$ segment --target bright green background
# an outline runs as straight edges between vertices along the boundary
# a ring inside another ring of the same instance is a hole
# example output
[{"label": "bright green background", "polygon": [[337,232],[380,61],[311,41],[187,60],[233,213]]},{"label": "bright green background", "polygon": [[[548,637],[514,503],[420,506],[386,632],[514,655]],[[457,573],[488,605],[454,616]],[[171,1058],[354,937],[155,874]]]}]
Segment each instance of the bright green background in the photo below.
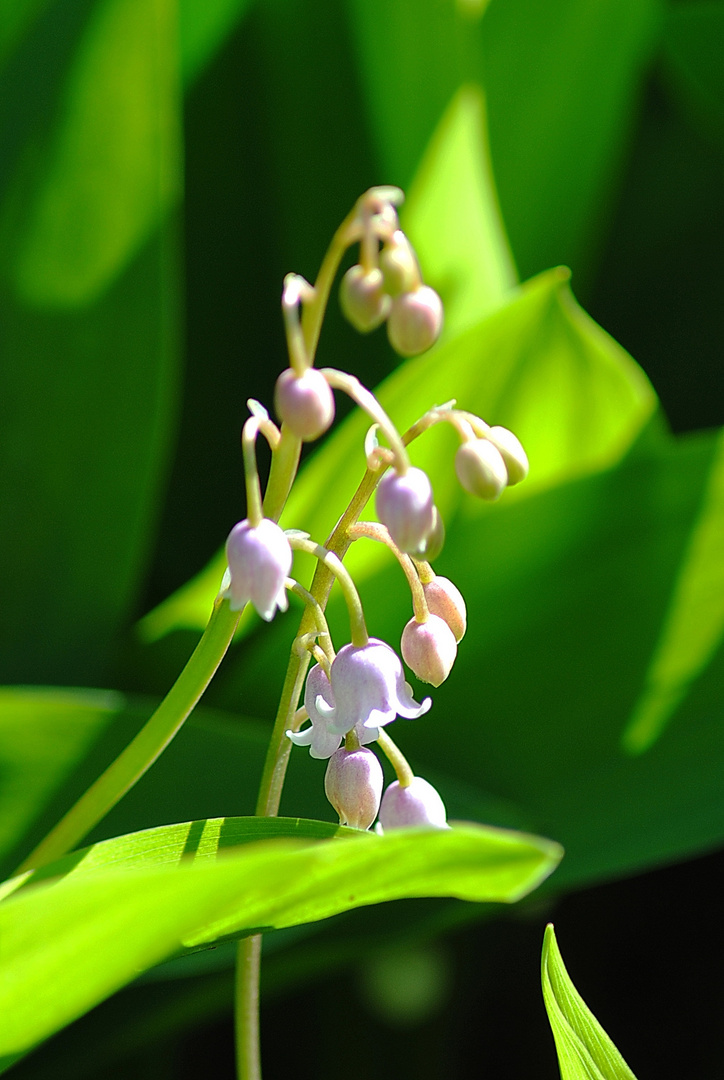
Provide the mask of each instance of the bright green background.
[{"label": "bright green background", "polygon": [[[0,30],[0,478],[0,678],[6,685],[93,687],[94,691],[0,691],[0,849],[7,872],[138,727],[175,677],[203,626],[223,567],[214,554],[244,509],[238,436],[249,395],[267,402],[284,356],[278,297],[284,272],[314,274],[330,234],[366,185],[387,181],[407,188],[406,225],[428,277],[446,300],[446,335],[438,350],[398,368],[381,395],[400,425],[447,397],[517,431],[531,455],[531,479],[492,508],[476,506],[454,483],[450,432],[435,433],[412,453],[431,473],[449,537],[438,567],[465,592],[471,619],[454,671],[428,716],[395,732],[416,769],[440,787],[453,817],[523,829],[563,843],[567,856],[545,888],[549,896],[716,849],[724,838],[722,692],[724,469],[718,430],[672,436],[667,429],[713,428],[724,421],[720,326],[724,105],[721,54],[724,6],[717,0],[677,4],[640,0],[491,0],[490,4],[447,0],[256,0],[31,0],[15,0]],[[249,814],[294,615],[265,628],[250,619],[200,712],[153,770],[94,833],[93,840],[172,822]],[[135,986],[17,1069],[17,1076],[97,1075],[108,1067],[173,1076],[180,1030],[229,1008],[228,954],[222,949],[178,962],[187,977]],[[385,950],[401,924],[415,949],[446,927],[490,911],[453,901],[418,901],[401,917],[394,906],[346,916],[290,949],[283,933],[268,965],[270,985],[290,986]],[[284,521],[324,539],[360,475],[362,422],[354,419],[313,453]],[[352,552],[372,632],[395,644],[410,611],[403,580],[379,551]],[[362,340],[343,324],[333,301],[319,360],[348,368],[373,387],[398,365],[382,333]],[[283,812],[330,820],[320,765],[294,754]],[[641,368],[579,308],[573,294],[637,356],[664,401],[663,412]],[[332,1036],[325,1035],[314,1075],[333,1073]],[[334,599],[329,613],[339,634],[346,632],[342,608]],[[190,588],[174,592],[212,560]]]}]

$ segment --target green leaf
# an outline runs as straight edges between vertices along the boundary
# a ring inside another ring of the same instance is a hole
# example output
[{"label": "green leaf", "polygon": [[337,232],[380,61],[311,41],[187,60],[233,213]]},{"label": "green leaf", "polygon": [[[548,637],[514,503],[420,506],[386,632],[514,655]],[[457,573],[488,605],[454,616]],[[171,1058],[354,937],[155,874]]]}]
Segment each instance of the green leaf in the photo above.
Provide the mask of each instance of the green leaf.
[{"label": "green leaf", "polygon": [[[316,842],[279,839],[227,850],[217,859],[220,848],[268,825],[225,819],[170,827],[134,838],[121,838],[71,858],[75,865],[62,879],[20,889],[0,904],[0,937],[2,956],[0,1059],[23,1052],[94,1005],[147,968],[182,949],[211,943],[221,937],[292,925],[323,918],[362,905],[411,896],[453,896],[472,901],[514,902],[537,885],[554,867],[562,854],[556,844],[538,838],[462,824],[449,830],[403,830],[380,837],[363,833],[353,839]],[[135,846],[138,865],[126,870],[111,867],[115,853],[126,857]],[[285,823],[290,836],[306,829],[318,835],[330,825]],[[82,869],[89,857],[104,869]]]},{"label": "green leaf", "polygon": [[602,0],[594,4],[570,0],[493,0],[482,22],[484,84],[488,101],[492,159],[506,227],[516,261],[524,278],[558,262],[572,266],[578,279],[589,271],[634,119],[638,96],[656,43],[661,3],[657,0]]},{"label": "green leaf", "polygon": [[624,746],[633,754],[647,750],[659,737],[689,691],[693,682],[706,667],[721,644],[724,633],[724,497],[724,435],[720,433],[699,512],[692,524],[687,546],[674,581],[670,603],[646,676],[646,681],[623,735]]},{"label": "green leaf", "polygon": [[404,209],[402,222],[414,245],[424,271],[425,280],[441,294],[445,308],[445,335],[451,337],[474,324],[500,304],[517,280],[498,208],[487,146],[484,99],[478,86],[469,85],[457,92],[442,118],[419,167]]},{"label": "green leaf", "polygon": [[[580,309],[569,290],[566,271],[554,270],[525,285],[509,303],[463,334],[424,355],[406,362],[379,389],[378,398],[402,431],[434,405],[455,396],[460,406],[517,431],[533,464],[529,481],[505,495],[505,500],[527,498],[543,488],[609,466],[624,454],[653,412],[657,401],[648,381],[632,359]],[[370,421],[358,411],[345,421],[307,465],[295,486],[281,521],[288,527],[300,528],[321,539],[329,533],[338,511],[329,512],[323,492],[339,491],[340,500],[350,498],[364,470],[363,438]],[[221,552],[201,574],[148,616],[142,625],[147,638],[155,638],[178,626],[202,628],[226,566]],[[464,501],[466,514],[487,512],[461,493],[452,464],[455,441],[450,432],[435,430],[413,445],[411,452],[414,463],[428,470],[444,520],[450,521]],[[346,559],[355,579],[365,578],[386,559],[379,546],[356,544]]]},{"label": "green leaf", "polygon": [[541,963],[543,996],[555,1041],[562,1080],[635,1080],[634,1075],[609,1037],[588,1008],[571,981],[558,948],[553,925],[549,923],[545,932]]},{"label": "green leaf", "polygon": [[181,77],[185,86],[192,83],[245,13],[251,0],[180,0],[178,11],[179,24]]}]

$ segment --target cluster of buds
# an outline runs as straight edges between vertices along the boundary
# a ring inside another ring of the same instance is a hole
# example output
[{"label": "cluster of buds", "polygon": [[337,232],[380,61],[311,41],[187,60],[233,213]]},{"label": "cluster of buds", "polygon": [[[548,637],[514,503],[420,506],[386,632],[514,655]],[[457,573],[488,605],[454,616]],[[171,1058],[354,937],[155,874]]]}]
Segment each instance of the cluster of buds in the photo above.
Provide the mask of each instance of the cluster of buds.
[{"label": "cluster of buds", "polygon": [[360,262],[349,268],[343,277],[340,288],[340,304],[345,317],[359,332],[368,333],[386,322],[389,341],[397,353],[406,357],[415,356],[429,349],[439,339],[443,322],[443,310],[440,298],[432,288],[424,284],[416,255],[405,233],[399,228],[394,207],[390,205],[386,213],[363,213],[363,233],[360,244]]},{"label": "cluster of buds", "polygon": [[[281,431],[257,402],[249,401],[250,415],[242,432],[248,517],[233,527],[227,542],[228,573],[223,594],[236,611],[250,601],[265,621],[287,608],[286,590],[295,591],[310,607],[317,630],[297,637],[295,650],[309,651],[316,660],[307,677],[302,708],[292,702],[287,735],[293,744],[308,748],[312,758],[328,761],[324,790],[343,824],[366,830],[377,820],[377,832],[414,825],[446,828],[446,811],[440,796],[424,778],[415,775],[386,731],[395,718],[419,719],[432,707],[431,698],[416,701],[397,653],[383,641],[368,635],[359,597],[350,575],[330,546],[338,540],[338,552],[362,537],[384,542],[399,561],[411,588],[413,615],[402,631],[400,651],[405,664],[419,680],[437,687],[450,675],[467,623],[466,603],[451,580],[437,575],[430,564],[443,547],[444,528],[427,474],[410,463],[405,442],[374,396],[351,375],[332,369],[315,369],[312,359],[330,283],[326,272],[323,284],[313,287],[296,274],[286,277],[282,301],[291,364],[276,383],[275,404]],[[276,520],[284,502],[268,510],[256,468],[255,440],[261,433],[288,472],[286,492],[292,487],[300,443],[316,439],[330,427],[335,414],[334,390],[344,391],[368,413],[374,424],[365,446],[371,474],[377,479],[376,510],[379,522],[340,521],[326,549],[302,533],[281,530]],[[442,325],[442,308],[437,294],[423,284],[415,253],[399,225],[395,208],[401,194],[395,189],[374,189],[362,199],[333,242],[336,261],[350,243],[360,243],[360,264],[352,267],[342,279],[341,300],[346,316],[363,332],[386,320],[391,343],[403,356],[417,353],[433,345]],[[518,438],[505,428],[492,426],[450,404],[431,409],[415,426],[415,436],[438,422],[452,422],[461,439],[454,468],[465,491],[490,500],[527,475],[528,461]],[[350,614],[351,640],[335,653],[319,598],[290,577],[295,549],[312,554],[339,580]],[[398,778],[383,792],[383,767],[371,747],[376,743],[391,762]],[[388,447],[376,444],[377,430],[384,434]]]}]

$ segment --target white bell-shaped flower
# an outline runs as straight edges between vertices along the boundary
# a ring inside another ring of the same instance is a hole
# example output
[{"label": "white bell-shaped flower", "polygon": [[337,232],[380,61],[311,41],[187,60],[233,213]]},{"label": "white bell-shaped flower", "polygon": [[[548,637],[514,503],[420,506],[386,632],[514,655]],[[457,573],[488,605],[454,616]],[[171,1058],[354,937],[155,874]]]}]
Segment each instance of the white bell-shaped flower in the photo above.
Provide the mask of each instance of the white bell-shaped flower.
[{"label": "white bell-shaped flower", "polygon": [[331,686],[335,703],[330,703],[320,694],[315,701],[317,711],[328,720],[332,729],[343,735],[359,724],[366,729],[377,729],[393,721],[397,715],[407,718],[417,718],[428,711],[432,703],[430,698],[425,698],[421,704],[414,700],[411,687],[406,683],[400,658],[388,645],[377,639],[371,637],[365,646],[346,645],[342,648],[331,665]]},{"label": "white bell-shaped flower", "polygon": [[383,785],[383,771],[377,756],[368,749],[361,747],[354,750],[338,749],[330,758],[325,778],[325,794],[339,816],[340,824],[363,830],[367,830],[377,817]]},{"label": "white bell-shaped flower", "polygon": [[[300,746],[309,746],[311,757],[318,759],[328,759],[340,748],[344,735],[334,728],[327,716],[322,716],[317,707],[317,701],[321,700],[328,708],[334,708],[335,700],[330,682],[322,667],[317,664],[310,670],[305,687],[304,702],[311,724],[299,732],[286,731],[287,735],[294,744]],[[376,727],[365,727],[362,723],[354,725],[358,740],[364,746],[377,740],[380,730]]]},{"label": "white bell-shaped flower", "polygon": [[250,601],[264,621],[271,621],[277,609],[286,611],[288,603],[284,584],[292,566],[292,551],[288,540],[282,529],[272,519],[264,518],[254,527],[245,519],[234,526],[227,540],[226,551],[230,575],[230,583],[226,593],[232,610],[239,610]]}]

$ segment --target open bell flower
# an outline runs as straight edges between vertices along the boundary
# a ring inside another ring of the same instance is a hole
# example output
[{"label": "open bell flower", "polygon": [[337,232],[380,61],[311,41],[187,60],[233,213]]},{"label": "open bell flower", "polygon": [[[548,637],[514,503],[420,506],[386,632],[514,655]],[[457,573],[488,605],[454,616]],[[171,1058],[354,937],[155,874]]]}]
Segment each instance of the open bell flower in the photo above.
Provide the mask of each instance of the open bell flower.
[{"label": "open bell flower", "polygon": [[236,524],[231,531],[226,544],[226,553],[230,575],[230,583],[226,593],[232,610],[239,610],[250,601],[264,621],[271,621],[277,609],[287,611],[288,603],[285,588],[285,581],[290,571],[293,557],[289,542],[283,530],[271,519],[263,518],[256,527],[246,519]]},{"label": "open bell flower", "polygon": [[364,646],[347,645],[340,650],[331,666],[331,689],[335,700],[332,704],[320,694],[315,701],[316,711],[328,721],[331,729],[343,735],[357,725],[367,730],[380,728],[394,720],[397,715],[412,719],[420,716],[428,711],[432,703],[429,697],[418,703],[414,700],[412,690],[405,680],[401,660],[386,643],[371,637]]},{"label": "open bell flower", "polygon": [[[310,757],[318,759],[328,759],[340,748],[344,735],[337,731],[330,723],[328,717],[322,716],[317,707],[317,701],[321,700],[329,708],[334,708],[335,700],[330,682],[322,667],[317,664],[310,670],[305,687],[304,702],[311,724],[299,732],[286,731],[286,734],[295,745],[310,747]],[[364,746],[377,740],[379,733],[379,727],[366,727],[358,722],[354,727],[360,744]]]}]

